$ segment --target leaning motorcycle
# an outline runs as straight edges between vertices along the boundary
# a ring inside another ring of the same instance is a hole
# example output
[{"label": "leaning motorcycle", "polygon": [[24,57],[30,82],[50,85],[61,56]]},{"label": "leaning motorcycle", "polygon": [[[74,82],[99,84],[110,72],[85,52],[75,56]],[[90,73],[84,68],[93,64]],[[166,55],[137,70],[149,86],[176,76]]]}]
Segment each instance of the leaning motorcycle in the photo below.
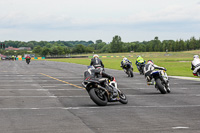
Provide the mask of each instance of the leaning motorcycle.
[{"label": "leaning motorcycle", "polygon": [[166,70],[157,70],[159,71],[155,71],[151,73],[151,76],[154,78],[155,82],[155,88],[157,88],[160,92],[162,94],[170,93],[171,91],[169,87],[169,79],[166,72],[164,71]]},{"label": "leaning motorcycle", "polygon": [[[200,77],[200,66],[198,66],[197,68],[195,68],[195,70],[193,71],[193,75],[198,77]],[[194,72],[194,71],[196,71]]]},{"label": "leaning motorcycle", "polygon": [[[112,81],[111,81],[107,78],[93,78],[87,77],[82,83],[83,86],[87,91],[89,95],[93,102],[100,106],[106,106],[108,102],[119,102],[123,104],[127,104],[128,102],[126,95],[119,89],[117,87],[117,83],[115,79]],[[113,99],[114,92],[116,96]]]},{"label": "leaning motorcycle", "polygon": [[129,77],[134,77],[132,64],[130,63],[125,63],[124,66],[121,67],[125,70],[124,71],[128,76]]}]

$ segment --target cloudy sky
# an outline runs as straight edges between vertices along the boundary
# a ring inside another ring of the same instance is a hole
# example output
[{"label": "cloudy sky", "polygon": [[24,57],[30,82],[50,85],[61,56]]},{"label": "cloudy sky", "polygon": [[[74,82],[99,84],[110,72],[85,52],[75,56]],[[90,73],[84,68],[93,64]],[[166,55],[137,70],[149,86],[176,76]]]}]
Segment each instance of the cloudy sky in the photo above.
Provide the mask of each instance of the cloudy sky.
[{"label": "cloudy sky", "polygon": [[117,35],[121,36],[123,42],[142,41],[148,41],[154,39],[155,36],[158,36],[160,40],[165,40],[174,39],[172,40],[182,39],[187,40],[194,36],[199,39],[200,35],[200,0],[0,0],[0,41],[11,40],[26,41],[30,41],[34,40],[39,41],[43,40],[46,41],[52,41],[63,40],[67,41],[72,40],[83,40],[87,41],[91,40],[94,41],[101,39],[106,42],[111,42],[113,37]]}]

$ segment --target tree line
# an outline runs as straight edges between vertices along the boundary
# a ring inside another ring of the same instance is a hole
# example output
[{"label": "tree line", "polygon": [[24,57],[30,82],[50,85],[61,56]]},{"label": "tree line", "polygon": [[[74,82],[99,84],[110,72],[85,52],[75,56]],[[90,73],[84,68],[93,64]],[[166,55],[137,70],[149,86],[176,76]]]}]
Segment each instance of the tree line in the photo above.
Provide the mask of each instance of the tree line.
[{"label": "tree line", "polygon": [[32,52],[38,55],[39,56],[59,56],[68,54],[72,54],[93,53],[108,53],[129,52],[159,52],[170,51],[168,52],[184,51],[200,49],[200,38],[196,39],[195,37],[191,37],[190,39],[186,40],[182,40],[182,39],[174,41],[175,40],[166,40],[160,41],[158,37],[155,37],[153,40],[140,42],[139,41],[131,42],[123,42],[120,36],[116,35],[116,37],[115,35],[110,43],[106,43],[104,42],[100,39],[95,42],[91,41],[48,41],[39,41],[41,42],[33,41],[28,42],[14,41],[10,41],[0,42],[1,43],[5,43],[6,47],[11,46],[18,48],[19,47],[30,47],[34,50]]},{"label": "tree line", "polygon": [[91,46],[96,50],[99,52],[117,53],[118,52],[128,52],[132,51],[137,52],[162,52],[169,51],[173,52],[180,51],[184,51],[195,50],[200,49],[200,39],[196,39],[195,37],[191,37],[190,39],[184,41],[182,39],[174,41],[175,40],[168,40],[160,41],[156,36],[153,40],[149,41],[137,42],[139,41],[133,42],[122,42],[121,37],[119,36],[115,36],[110,44],[106,44],[102,42],[89,45],[90,46]]}]

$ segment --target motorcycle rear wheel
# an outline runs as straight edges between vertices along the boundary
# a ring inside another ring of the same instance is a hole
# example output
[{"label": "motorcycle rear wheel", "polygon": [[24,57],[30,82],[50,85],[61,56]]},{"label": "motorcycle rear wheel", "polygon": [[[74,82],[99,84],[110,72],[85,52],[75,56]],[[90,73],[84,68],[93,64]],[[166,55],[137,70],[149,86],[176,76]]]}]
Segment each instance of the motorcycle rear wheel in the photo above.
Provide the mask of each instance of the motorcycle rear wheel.
[{"label": "motorcycle rear wheel", "polygon": [[167,91],[166,90],[165,86],[163,86],[160,79],[158,79],[160,78],[156,79],[156,81],[155,81],[158,89],[161,93],[162,94],[166,94]]},{"label": "motorcycle rear wheel", "polygon": [[131,77],[134,77],[133,71],[130,71],[130,73]]},{"label": "motorcycle rear wheel", "polygon": [[89,91],[90,98],[94,101],[93,102],[100,106],[106,106],[108,101],[108,99],[106,95],[104,93],[103,95],[99,92],[100,90],[101,89],[93,88]]},{"label": "motorcycle rear wheel", "polygon": [[127,73],[128,75],[128,77],[134,77],[134,76],[133,72],[130,68]]}]

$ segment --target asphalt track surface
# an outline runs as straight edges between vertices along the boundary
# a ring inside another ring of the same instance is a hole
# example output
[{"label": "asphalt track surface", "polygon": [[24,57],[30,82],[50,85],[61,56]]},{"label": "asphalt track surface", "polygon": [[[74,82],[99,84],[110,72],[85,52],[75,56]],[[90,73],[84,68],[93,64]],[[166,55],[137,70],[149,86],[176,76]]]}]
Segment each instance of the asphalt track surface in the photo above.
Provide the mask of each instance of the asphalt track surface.
[{"label": "asphalt track surface", "polygon": [[33,61],[28,65],[23,61],[0,61],[0,133],[117,133],[167,133],[171,132],[176,133],[196,133],[200,132],[200,82],[196,81],[170,78],[170,84],[172,93],[163,95],[152,86],[147,86],[143,76],[136,73],[134,78],[128,78],[123,71],[106,69],[106,72],[115,76],[118,82],[118,86],[127,96],[129,101],[128,104],[124,105],[118,102],[110,103],[104,107],[97,106],[89,97],[86,91],[82,88],[81,83],[83,79],[83,73],[86,69],[86,66],[82,65],[58,62],[44,61]]}]

